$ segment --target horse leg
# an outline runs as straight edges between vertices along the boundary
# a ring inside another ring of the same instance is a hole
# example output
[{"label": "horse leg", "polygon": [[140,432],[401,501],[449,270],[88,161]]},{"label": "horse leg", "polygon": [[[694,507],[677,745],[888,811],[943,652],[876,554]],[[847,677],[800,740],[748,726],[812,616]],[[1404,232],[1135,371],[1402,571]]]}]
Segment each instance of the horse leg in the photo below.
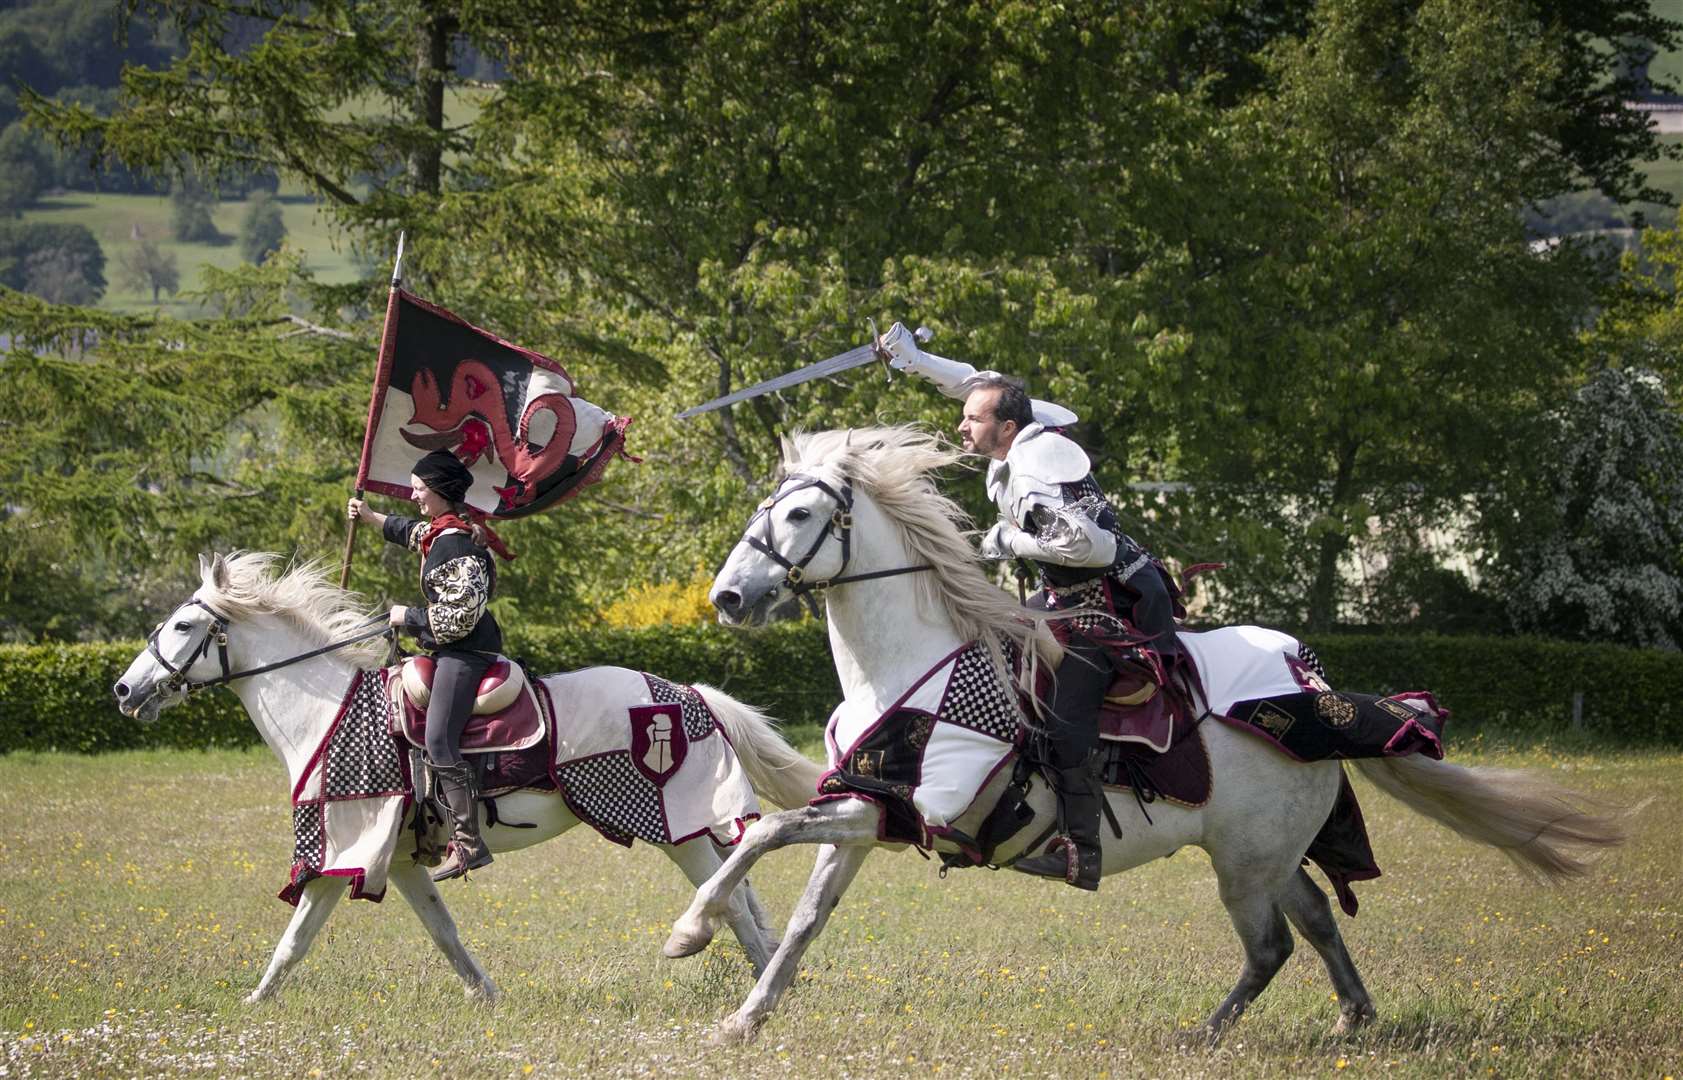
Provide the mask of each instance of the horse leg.
[{"label": "horse leg", "polygon": [[822,931],[829,917],[871,851],[875,836],[873,828],[870,840],[841,846],[830,844],[821,847],[808,885],[792,914],[784,937],[769,965],[739,1009],[724,1021],[713,1035],[713,1042],[720,1044],[742,1042],[752,1039],[798,973],[800,961],[806,949]]},{"label": "horse leg", "polygon": [[1290,956],[1294,948],[1292,936],[1283,913],[1275,901],[1274,890],[1254,887],[1251,882],[1234,882],[1222,877],[1219,892],[1244,948],[1245,959],[1240,978],[1233,989],[1207,1020],[1206,1029],[1210,1042],[1214,1044],[1264,989]]},{"label": "horse leg", "polygon": [[1376,1017],[1376,1011],[1343,941],[1327,897],[1300,866],[1281,896],[1281,906],[1292,925],[1316,950],[1325,964],[1339,1001],[1340,1015],[1333,1034],[1345,1034]]},{"label": "horse leg", "polygon": [[466,996],[488,1005],[495,1004],[500,995],[498,988],[462,944],[456,926],[427,870],[417,864],[406,862],[400,866],[395,859],[388,875],[426,928],[433,941],[449,961],[463,983]]},{"label": "horse leg", "polygon": [[[752,890],[745,878],[741,886],[729,895],[726,919],[748,956],[757,978],[763,973],[775,946],[768,942],[754,911],[758,901],[751,902]],[[696,889],[704,886],[723,864],[724,859],[710,844],[698,839],[674,846],[663,846],[662,850],[681,868]]]},{"label": "horse leg", "polygon": [[662,953],[671,959],[692,955],[707,947],[734,891],[753,865],[764,853],[794,843],[858,844],[875,842],[880,811],[873,805],[862,800],[846,799],[779,812],[760,818],[749,826],[734,852],[697,893],[688,909],[676,922]]},{"label": "horse leg", "polygon": [[276,947],[268,967],[255,990],[244,999],[246,1004],[255,1004],[273,996],[280,982],[295,964],[304,957],[327,918],[347,890],[344,878],[315,877],[303,887],[291,921]]}]

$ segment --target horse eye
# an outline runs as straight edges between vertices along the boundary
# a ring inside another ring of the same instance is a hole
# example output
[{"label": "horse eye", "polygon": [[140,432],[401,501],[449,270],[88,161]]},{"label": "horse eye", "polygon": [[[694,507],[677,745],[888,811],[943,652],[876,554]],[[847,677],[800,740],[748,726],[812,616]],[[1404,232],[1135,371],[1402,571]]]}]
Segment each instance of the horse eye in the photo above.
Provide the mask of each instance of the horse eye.
[{"label": "horse eye", "polygon": [[192,623],[185,621],[176,622],[174,629],[183,633],[191,631],[192,627]]},{"label": "horse eye", "polygon": [[811,516],[810,511],[805,508],[797,507],[790,510],[786,518],[792,522],[802,522],[806,520]]}]

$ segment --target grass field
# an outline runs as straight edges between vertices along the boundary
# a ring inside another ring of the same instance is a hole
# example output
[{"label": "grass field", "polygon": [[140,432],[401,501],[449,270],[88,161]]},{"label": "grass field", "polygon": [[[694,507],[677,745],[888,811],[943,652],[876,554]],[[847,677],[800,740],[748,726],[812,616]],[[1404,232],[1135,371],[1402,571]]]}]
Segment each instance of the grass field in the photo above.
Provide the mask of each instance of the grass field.
[{"label": "grass field", "polygon": [[[753,1046],[714,1050],[704,1035],[751,987],[751,972],[733,941],[685,962],[663,961],[658,948],[690,895],[677,870],[650,848],[620,849],[581,828],[542,848],[507,856],[469,883],[444,887],[465,939],[506,994],[494,1011],[470,1005],[400,898],[342,904],[278,1001],[250,1009],[238,999],[252,989],[291,911],[274,898],[291,855],[284,777],[267,751],[0,757],[0,1076],[200,1075],[681,1076],[1279,1076],[1283,1075],[1676,1076],[1683,1067],[1683,794],[1677,786],[1683,755],[1498,749],[1475,743],[1458,748],[1457,761],[1548,769],[1577,788],[1625,805],[1656,796],[1633,824],[1634,839],[1570,891],[1527,885],[1503,860],[1411,815],[1358,782],[1384,878],[1359,886],[1363,912],[1343,929],[1381,1013],[1370,1029],[1340,1040],[1328,1034],[1337,1011],[1319,961],[1303,946],[1221,1049],[1181,1045],[1236,977],[1240,957],[1202,852],[1191,851],[1110,880],[1096,896],[1006,873],[967,871],[939,880],[934,866],[910,852],[875,854],[810,955],[805,976]],[[810,851],[773,854],[754,876],[774,914],[786,915],[811,863]]]},{"label": "grass field", "polygon": [[[100,307],[125,311],[142,311],[154,308],[150,291],[139,292],[124,282],[119,261],[123,253],[137,242],[132,238],[136,229],[159,244],[160,250],[175,255],[183,291],[200,287],[200,270],[207,265],[227,269],[243,262],[237,239],[248,204],[245,200],[218,202],[212,217],[226,244],[180,243],[171,240],[171,205],[167,196],[70,192],[58,197],[46,198],[22,215],[26,222],[81,224],[91,229],[106,255],[107,290]],[[345,241],[330,230],[326,218],[313,203],[301,197],[282,195],[281,207],[287,230],[287,246],[304,253],[306,265],[323,281],[333,283],[353,280],[361,274]],[[158,308],[181,317],[196,317],[207,314],[195,303],[163,293]]]}]

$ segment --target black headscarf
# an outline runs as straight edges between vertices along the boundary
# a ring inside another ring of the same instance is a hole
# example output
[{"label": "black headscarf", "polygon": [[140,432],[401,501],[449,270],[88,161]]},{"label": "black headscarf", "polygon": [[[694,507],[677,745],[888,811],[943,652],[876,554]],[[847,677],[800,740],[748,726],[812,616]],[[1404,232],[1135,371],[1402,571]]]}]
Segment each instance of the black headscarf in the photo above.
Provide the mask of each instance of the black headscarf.
[{"label": "black headscarf", "polygon": [[452,503],[461,503],[473,482],[472,473],[455,455],[446,450],[435,450],[422,457],[413,468],[414,475],[424,482],[429,489]]}]

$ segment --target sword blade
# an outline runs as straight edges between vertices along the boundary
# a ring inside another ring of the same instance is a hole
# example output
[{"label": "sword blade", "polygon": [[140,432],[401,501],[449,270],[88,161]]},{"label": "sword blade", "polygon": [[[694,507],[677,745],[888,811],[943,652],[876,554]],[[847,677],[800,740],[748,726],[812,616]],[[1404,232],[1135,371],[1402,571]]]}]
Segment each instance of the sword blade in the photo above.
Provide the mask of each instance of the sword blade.
[{"label": "sword blade", "polygon": [[873,344],[865,344],[843,353],[731,393],[676,414],[678,419],[685,419],[753,398],[867,364],[877,359]]}]

